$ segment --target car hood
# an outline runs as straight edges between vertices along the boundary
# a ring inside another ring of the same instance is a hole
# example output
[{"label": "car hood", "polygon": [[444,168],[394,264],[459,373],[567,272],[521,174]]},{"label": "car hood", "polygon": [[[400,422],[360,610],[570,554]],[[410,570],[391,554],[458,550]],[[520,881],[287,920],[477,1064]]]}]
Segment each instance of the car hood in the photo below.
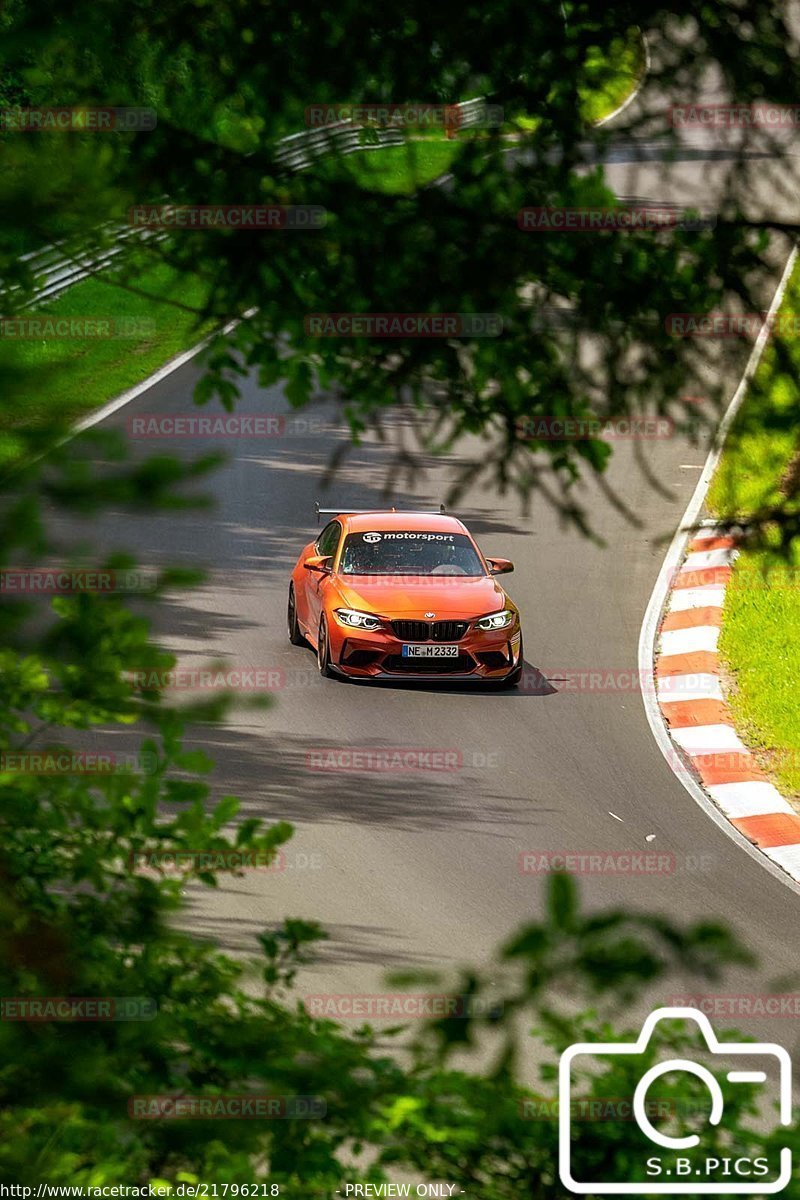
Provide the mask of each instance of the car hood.
[{"label": "car hood", "polygon": [[508,602],[504,590],[493,577],[472,578],[427,576],[418,578],[406,576],[382,579],[354,577],[350,579],[340,575],[335,578],[335,584],[345,606],[390,617],[402,614],[411,618],[423,618],[426,613],[434,612],[436,618],[473,618],[501,609]]}]

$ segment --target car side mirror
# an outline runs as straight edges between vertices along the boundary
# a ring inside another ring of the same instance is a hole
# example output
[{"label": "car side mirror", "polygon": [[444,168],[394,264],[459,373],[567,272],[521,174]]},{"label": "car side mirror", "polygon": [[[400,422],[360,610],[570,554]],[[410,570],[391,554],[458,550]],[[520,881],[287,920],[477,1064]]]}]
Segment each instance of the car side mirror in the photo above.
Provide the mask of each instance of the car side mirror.
[{"label": "car side mirror", "polygon": [[332,568],[332,556],[325,556],[313,555],[304,560],[303,567],[307,570],[323,574],[329,573]]},{"label": "car side mirror", "polygon": [[487,561],[491,575],[497,575],[514,572],[514,565],[512,561],[502,558],[489,558]]}]

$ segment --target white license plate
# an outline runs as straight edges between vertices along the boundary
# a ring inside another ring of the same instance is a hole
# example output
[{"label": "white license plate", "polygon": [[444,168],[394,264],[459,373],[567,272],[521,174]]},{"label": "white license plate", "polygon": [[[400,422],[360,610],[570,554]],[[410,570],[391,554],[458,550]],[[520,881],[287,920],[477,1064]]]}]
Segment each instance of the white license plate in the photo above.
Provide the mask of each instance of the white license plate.
[{"label": "white license plate", "polygon": [[402,648],[402,656],[413,658],[453,658],[458,656],[459,651],[459,647],[455,645],[404,644]]}]

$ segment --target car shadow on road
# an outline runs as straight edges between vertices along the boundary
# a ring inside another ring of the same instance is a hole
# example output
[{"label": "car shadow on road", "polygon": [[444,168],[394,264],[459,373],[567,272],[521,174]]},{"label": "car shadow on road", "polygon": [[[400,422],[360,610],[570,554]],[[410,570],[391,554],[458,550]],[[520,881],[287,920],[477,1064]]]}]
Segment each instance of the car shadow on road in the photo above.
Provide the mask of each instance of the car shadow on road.
[{"label": "car shadow on road", "polygon": [[[313,967],[318,970],[342,964],[348,966],[358,963],[397,968],[405,967],[441,969],[443,964],[434,956],[403,948],[408,941],[401,932],[378,925],[334,923],[325,925],[326,938],[316,944],[313,957]],[[259,957],[258,935],[265,931],[277,932],[284,922],[274,916],[274,905],[265,897],[260,898],[267,909],[262,920],[257,916],[243,917],[238,913],[227,916],[211,915],[205,897],[196,887],[188,897],[183,923],[196,935],[207,939],[229,952]],[[241,905],[252,910],[256,894],[238,889],[241,894]],[[238,890],[225,885],[221,889],[233,899]]]},{"label": "car shadow on road", "polygon": [[[362,739],[359,760],[351,759],[352,750],[331,737],[272,735],[255,725],[250,729],[215,728],[189,732],[184,744],[188,750],[200,745],[214,761],[208,807],[227,793],[237,795],[242,805],[236,821],[258,818],[268,825],[282,819],[294,825],[296,833],[283,848],[287,868],[271,872],[249,871],[242,876],[221,875],[215,890],[187,889],[187,908],[178,923],[231,953],[259,955],[257,936],[264,930],[278,927],[286,906],[281,894],[286,880],[321,882],[311,869],[316,860],[328,879],[334,867],[328,848],[336,826],[358,830],[358,838],[372,828],[379,838],[384,827],[391,835],[480,836],[487,852],[507,859],[510,876],[515,872],[519,848],[550,823],[557,810],[546,776],[531,775],[523,794],[502,794],[503,755],[494,760],[486,747],[477,755],[459,750],[454,761],[439,751],[442,769],[412,770],[403,762],[394,770],[364,769],[358,764],[395,748],[378,739]],[[328,938],[315,953],[315,969],[360,963],[394,967],[427,965],[417,949],[408,952],[406,937],[400,930],[366,924],[327,924],[324,897],[315,915],[323,922]]]},{"label": "car shadow on road", "polygon": [[504,687],[492,681],[466,681],[462,682],[450,681],[444,675],[439,679],[391,678],[359,678],[336,676],[338,683],[384,690],[419,691],[446,695],[471,696],[484,699],[488,697],[515,699],[546,696],[557,694],[558,690],[541,670],[525,661],[522,679],[517,687]]},{"label": "car shadow on road", "polygon": [[525,797],[498,795],[497,779],[502,765],[489,742],[475,750],[447,745],[412,746],[387,744],[387,739],[360,738],[356,749],[326,735],[300,736],[266,733],[261,725],[248,730],[215,727],[187,732],[186,748],[202,747],[216,764],[210,777],[213,793],[237,795],[241,801],[240,819],[259,817],[266,821],[287,820],[298,825],[349,823],[364,826],[385,824],[393,830],[409,832],[442,831],[454,825],[460,833],[478,832],[487,837],[514,837],[514,830],[529,829],[555,810],[543,782],[540,793],[534,781]]}]

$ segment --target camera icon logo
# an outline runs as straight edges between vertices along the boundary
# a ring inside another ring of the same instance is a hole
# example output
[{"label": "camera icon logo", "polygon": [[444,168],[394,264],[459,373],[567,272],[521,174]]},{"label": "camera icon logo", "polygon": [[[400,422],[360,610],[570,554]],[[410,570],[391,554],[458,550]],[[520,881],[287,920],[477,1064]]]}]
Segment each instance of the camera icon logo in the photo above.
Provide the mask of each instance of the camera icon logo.
[{"label": "camera icon logo", "polygon": [[[708,1093],[707,1123],[724,1128],[725,1100],[737,1084],[773,1084],[776,1090],[780,1126],[791,1125],[791,1059],[785,1048],[773,1043],[719,1042],[706,1015],[694,1008],[668,1007],[658,1009],[647,1018],[635,1043],[575,1043],[561,1055],[559,1070],[559,1172],[562,1185],[578,1195],[772,1195],[784,1190],[792,1178],[792,1149],[781,1147],[779,1155],[755,1157],[735,1153],[712,1153],[703,1148],[701,1136],[693,1132],[679,1137],[656,1127],[651,1119],[652,1114],[664,1115],[664,1106],[647,1096],[653,1084],[670,1073],[692,1075],[704,1083]],[[686,1058],[672,1058],[651,1066],[639,1076],[628,1111],[632,1112],[631,1147],[636,1162],[636,1150],[641,1148],[641,1162],[633,1172],[638,1178],[615,1181],[579,1178],[581,1160],[594,1161],[596,1155],[580,1155],[586,1144],[586,1129],[572,1119],[579,1102],[573,1092],[575,1068],[606,1063],[613,1067],[628,1063],[622,1056],[645,1056],[658,1022],[676,1019],[696,1023],[716,1071],[724,1073],[725,1089],[707,1066]]]}]

